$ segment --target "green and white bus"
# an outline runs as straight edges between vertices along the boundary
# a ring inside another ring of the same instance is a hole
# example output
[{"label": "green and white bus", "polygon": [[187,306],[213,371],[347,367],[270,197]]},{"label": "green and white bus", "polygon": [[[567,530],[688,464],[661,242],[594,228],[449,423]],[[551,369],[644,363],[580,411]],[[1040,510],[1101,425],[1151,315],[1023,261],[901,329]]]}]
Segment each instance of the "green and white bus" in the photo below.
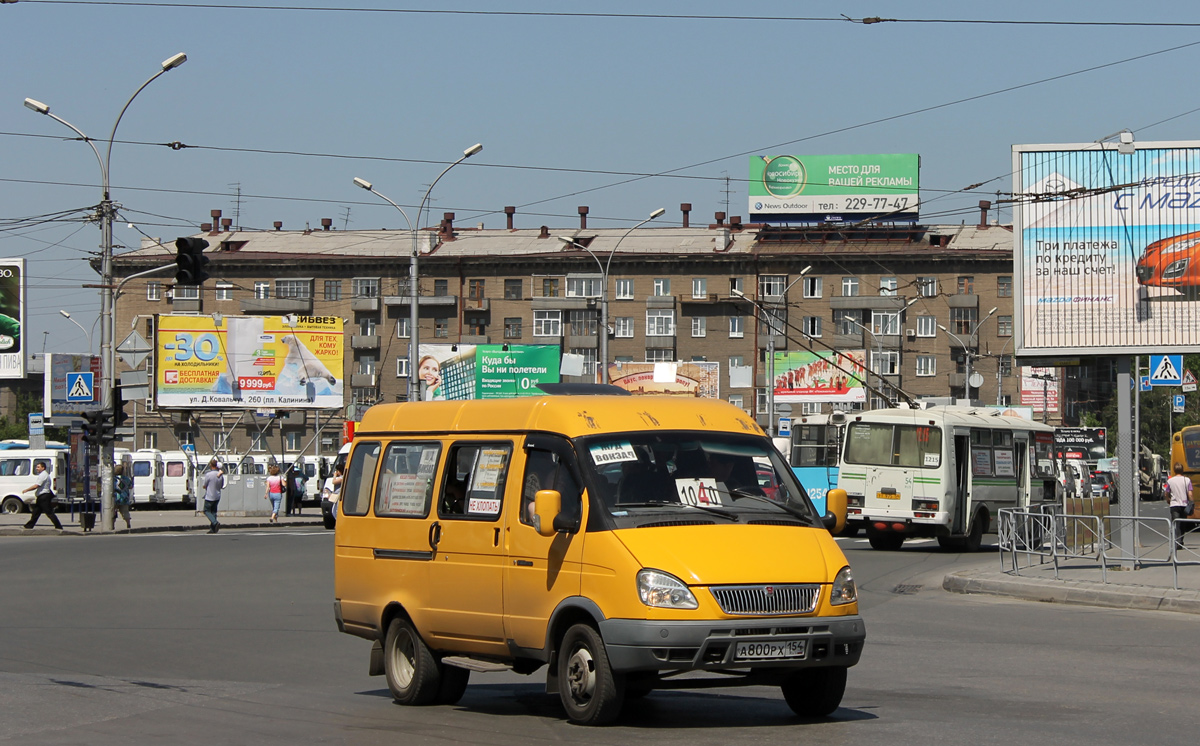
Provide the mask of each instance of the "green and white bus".
[{"label": "green and white bus", "polygon": [[1055,500],[1056,467],[1052,427],[992,410],[952,406],[940,406],[923,409],[891,409],[866,412],[848,417],[838,486],[847,491],[847,526],[865,529],[872,548],[896,551],[908,537],[935,537],[943,547],[976,551],[999,509],[1022,507]]}]

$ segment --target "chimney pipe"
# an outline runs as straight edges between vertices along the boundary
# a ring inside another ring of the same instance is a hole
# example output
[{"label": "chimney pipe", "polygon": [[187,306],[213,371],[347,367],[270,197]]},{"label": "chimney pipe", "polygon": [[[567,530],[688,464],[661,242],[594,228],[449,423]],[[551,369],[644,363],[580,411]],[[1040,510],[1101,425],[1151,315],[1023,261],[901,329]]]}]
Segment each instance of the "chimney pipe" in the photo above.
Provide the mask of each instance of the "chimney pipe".
[{"label": "chimney pipe", "polygon": [[578,206],[578,212],[580,216],[580,229],[584,231],[587,227],[587,216],[590,209],[586,206]]},{"label": "chimney pipe", "polygon": [[275,230],[278,231],[282,229],[283,223],[282,221],[274,221],[273,225]]},{"label": "chimney pipe", "polygon": [[737,231],[742,230],[742,220],[741,216],[731,216],[730,219],[730,226],[732,230]]},{"label": "chimney pipe", "polygon": [[726,217],[726,213],[722,211],[717,211],[714,215],[716,222],[716,226],[723,226]]},{"label": "chimney pipe", "polygon": [[540,229],[540,232],[538,236],[539,239],[548,239],[550,236],[548,226],[543,225]]},{"label": "chimney pipe", "polygon": [[222,212],[220,209],[210,210],[210,216],[212,219],[212,223],[214,226],[219,225]]},{"label": "chimney pipe", "polygon": [[440,228],[440,232],[444,240],[449,240],[453,238],[453,222],[455,218],[455,213],[451,212],[444,212]]},{"label": "chimney pipe", "polygon": [[682,214],[682,227],[686,228],[690,227],[689,215],[692,208],[691,203],[681,203],[680,207]]},{"label": "chimney pipe", "polygon": [[507,230],[514,230],[514,217],[516,210],[515,206],[507,206],[503,208],[507,218]]},{"label": "chimney pipe", "polygon": [[991,202],[986,200],[980,200],[978,204],[981,212],[980,219],[979,228],[986,228],[988,223],[988,212],[991,206]]},{"label": "chimney pipe", "polygon": [[232,222],[232,218],[221,218],[221,225],[223,231],[229,232],[231,227]]},{"label": "chimney pipe", "polygon": [[213,229],[213,223],[201,223],[200,228],[201,232],[211,233]]},{"label": "chimney pipe", "polygon": [[321,221],[322,229],[326,231],[330,231],[332,224],[332,218],[322,218]]}]

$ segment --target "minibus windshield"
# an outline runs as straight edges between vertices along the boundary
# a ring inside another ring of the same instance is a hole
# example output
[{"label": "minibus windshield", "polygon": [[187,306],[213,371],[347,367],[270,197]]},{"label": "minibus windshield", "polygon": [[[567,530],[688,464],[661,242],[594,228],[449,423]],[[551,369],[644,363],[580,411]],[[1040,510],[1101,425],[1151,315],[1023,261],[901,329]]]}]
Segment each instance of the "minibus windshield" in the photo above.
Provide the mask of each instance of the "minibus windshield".
[{"label": "minibus windshield", "polygon": [[639,526],[663,521],[661,513],[672,513],[671,521],[686,520],[703,523],[785,521],[819,526],[819,518],[795,476],[767,440],[721,433],[655,433],[594,437],[581,442],[584,463],[590,468],[596,496],[619,526]]}]

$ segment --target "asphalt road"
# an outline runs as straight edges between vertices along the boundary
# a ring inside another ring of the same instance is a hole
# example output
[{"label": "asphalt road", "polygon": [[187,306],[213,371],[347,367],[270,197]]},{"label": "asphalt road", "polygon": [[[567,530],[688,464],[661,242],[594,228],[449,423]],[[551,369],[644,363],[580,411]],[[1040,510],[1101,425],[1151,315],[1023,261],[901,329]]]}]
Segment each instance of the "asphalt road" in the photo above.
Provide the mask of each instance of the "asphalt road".
[{"label": "asphalt road", "polygon": [[827,721],[794,718],[775,689],[761,688],[660,692],[629,704],[615,727],[586,729],[566,723],[556,697],[544,694],[544,675],[477,674],[459,706],[404,709],[392,703],[382,679],[366,676],[369,643],[337,632],[332,617],[332,534],[316,529],[117,536],[6,538],[0,546],[0,743],[41,744],[381,744],[525,744],[533,742],[632,743],[652,739],[659,744],[930,744],[1051,743],[1055,746],[1190,742],[1194,736],[1193,699],[1197,654],[1176,644],[1193,636],[1194,616],[1061,606],[945,593],[939,586],[947,569],[998,561],[994,553],[964,556],[939,551],[934,542],[908,544],[899,553],[871,551],[862,540],[843,540],[859,583],[869,638],[860,665],[851,670],[843,706]]}]

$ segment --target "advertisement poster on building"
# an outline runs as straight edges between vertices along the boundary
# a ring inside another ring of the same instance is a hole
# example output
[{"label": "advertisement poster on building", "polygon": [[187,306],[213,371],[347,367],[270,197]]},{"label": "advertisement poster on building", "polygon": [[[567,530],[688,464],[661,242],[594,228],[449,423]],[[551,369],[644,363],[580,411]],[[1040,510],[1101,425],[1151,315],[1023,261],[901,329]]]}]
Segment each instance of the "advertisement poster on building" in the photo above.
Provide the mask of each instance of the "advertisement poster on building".
[{"label": "advertisement poster on building", "polygon": [[25,258],[0,258],[0,379],[24,378],[26,373],[24,343],[26,320],[26,303]]},{"label": "advertisement poster on building", "polygon": [[1044,411],[1049,414],[1057,414],[1059,410],[1059,386],[1056,374],[1056,368],[1050,367],[1042,367],[1020,366],[1020,405],[1030,407],[1032,411],[1040,414]]},{"label": "advertisement poster on building", "polygon": [[156,402],[160,407],[215,408],[341,408],[343,404],[343,320],[338,317],[289,316],[285,317],[224,317],[160,315],[156,346]]},{"label": "advertisement poster on building", "polygon": [[1091,354],[1102,348],[1106,355],[1200,351],[1200,200],[1196,200],[1196,174],[1200,172],[1200,142],[1133,142],[1131,135],[1125,144],[1025,145],[1013,147],[1015,203],[1014,218],[1015,257],[1019,291],[1016,300],[1018,353]]},{"label": "advertisement poster on building", "polygon": [[715,362],[677,362],[674,380],[655,380],[655,362],[617,362],[609,365],[609,382],[634,394],[671,395],[720,398],[720,364]]},{"label": "advertisement poster on building", "polygon": [[783,155],[750,157],[748,192],[751,221],[761,219],[805,219],[840,220],[887,214],[890,220],[915,220],[918,216],[918,190],[919,158],[918,154],[875,154],[871,155],[829,155],[811,156]]},{"label": "advertisement poster on building", "polygon": [[776,402],[786,403],[849,402],[866,402],[866,390],[863,384],[866,375],[865,350],[826,351],[789,350],[775,353],[774,370],[774,397]]},{"label": "advertisement poster on building", "polygon": [[537,387],[541,383],[556,383],[560,380],[559,349],[558,345],[516,345],[422,344],[419,348],[418,373],[422,401],[506,398],[517,396],[537,396],[545,394]]}]

